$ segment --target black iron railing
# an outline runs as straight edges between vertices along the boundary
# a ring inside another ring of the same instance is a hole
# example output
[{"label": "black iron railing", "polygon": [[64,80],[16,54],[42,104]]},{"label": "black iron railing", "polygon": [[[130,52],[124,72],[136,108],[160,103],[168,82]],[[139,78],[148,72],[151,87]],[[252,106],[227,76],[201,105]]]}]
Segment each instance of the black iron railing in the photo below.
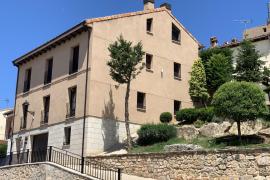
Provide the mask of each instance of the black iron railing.
[{"label": "black iron railing", "polygon": [[54,147],[50,146],[46,149],[32,150],[27,150],[12,152],[9,155],[0,157],[0,167],[4,166],[29,163],[40,162],[50,162],[58,164],[62,166],[82,173],[99,179],[106,180],[121,180],[121,169],[112,167],[98,162],[89,160],[84,158],[79,155],[64,150]]}]

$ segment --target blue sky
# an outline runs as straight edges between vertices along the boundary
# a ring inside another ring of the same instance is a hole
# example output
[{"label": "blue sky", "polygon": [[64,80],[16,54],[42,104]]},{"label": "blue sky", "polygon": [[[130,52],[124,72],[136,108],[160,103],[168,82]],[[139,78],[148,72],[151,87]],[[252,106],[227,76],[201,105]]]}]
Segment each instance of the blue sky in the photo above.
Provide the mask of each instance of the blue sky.
[{"label": "blue sky", "polygon": [[[13,107],[14,101],[15,90],[16,84],[16,69],[12,64],[12,60],[22,55],[85,19],[139,10],[143,10],[143,0],[45,0],[2,0],[0,3],[0,89],[0,109],[5,108],[7,104],[1,100],[8,98],[10,101],[8,105]],[[184,26],[203,44],[209,46],[209,38],[214,35],[218,37],[220,44],[235,37],[240,38],[245,25],[233,20],[252,19],[252,24],[248,24],[247,27],[251,27],[265,24],[267,17],[267,4],[268,0],[164,0],[172,4],[173,13]],[[156,7],[165,1],[156,0]]]}]

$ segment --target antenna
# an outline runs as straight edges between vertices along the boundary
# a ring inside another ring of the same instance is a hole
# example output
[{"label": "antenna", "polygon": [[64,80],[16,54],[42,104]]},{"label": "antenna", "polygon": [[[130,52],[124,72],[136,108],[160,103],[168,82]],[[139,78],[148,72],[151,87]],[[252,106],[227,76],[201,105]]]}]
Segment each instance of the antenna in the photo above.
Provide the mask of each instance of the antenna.
[{"label": "antenna", "polygon": [[5,99],[0,99],[0,101],[2,101],[6,102],[6,107],[10,106],[9,105],[9,99],[7,98]]},{"label": "antenna", "polygon": [[233,20],[233,22],[237,22],[241,23],[245,25],[245,31],[247,27],[247,24],[251,24],[252,22],[252,20],[250,19],[244,19],[240,20]]},{"label": "antenna", "polygon": [[269,1],[267,6],[268,8],[268,15],[267,24],[270,24],[270,3]]}]

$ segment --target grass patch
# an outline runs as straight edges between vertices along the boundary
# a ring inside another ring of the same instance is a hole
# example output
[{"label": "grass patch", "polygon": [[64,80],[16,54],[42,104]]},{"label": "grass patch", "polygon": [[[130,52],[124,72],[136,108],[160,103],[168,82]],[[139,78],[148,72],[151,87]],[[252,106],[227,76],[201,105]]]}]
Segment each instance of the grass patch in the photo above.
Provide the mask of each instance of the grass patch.
[{"label": "grass patch", "polygon": [[270,144],[264,144],[262,138],[258,136],[254,135],[250,136],[242,136],[243,143],[239,145],[238,141],[237,136],[227,136],[219,138],[213,138],[199,137],[195,139],[188,141],[182,138],[174,138],[166,142],[158,143],[152,145],[146,146],[135,146],[131,151],[131,153],[147,153],[151,152],[155,153],[160,152],[164,152],[164,146],[168,145],[177,144],[191,144],[198,145],[202,147],[207,150],[215,149],[236,148],[236,147],[241,149],[252,148],[263,148],[270,147]]}]

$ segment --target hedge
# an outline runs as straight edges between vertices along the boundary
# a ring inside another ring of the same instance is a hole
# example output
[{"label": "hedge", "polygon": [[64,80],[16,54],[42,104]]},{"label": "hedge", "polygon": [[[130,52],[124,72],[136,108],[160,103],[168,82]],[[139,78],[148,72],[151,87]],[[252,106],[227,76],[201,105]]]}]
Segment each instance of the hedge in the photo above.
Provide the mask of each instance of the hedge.
[{"label": "hedge", "polygon": [[164,112],[162,113],[161,113],[160,117],[160,121],[163,123],[169,123],[172,119],[172,114],[169,112]]},{"label": "hedge", "polygon": [[176,128],[172,125],[164,124],[145,124],[147,125],[142,125],[142,127],[137,132],[139,137],[138,140],[138,144],[141,145],[149,145],[160,142],[165,142],[172,138],[176,137],[177,133],[177,132]]}]

